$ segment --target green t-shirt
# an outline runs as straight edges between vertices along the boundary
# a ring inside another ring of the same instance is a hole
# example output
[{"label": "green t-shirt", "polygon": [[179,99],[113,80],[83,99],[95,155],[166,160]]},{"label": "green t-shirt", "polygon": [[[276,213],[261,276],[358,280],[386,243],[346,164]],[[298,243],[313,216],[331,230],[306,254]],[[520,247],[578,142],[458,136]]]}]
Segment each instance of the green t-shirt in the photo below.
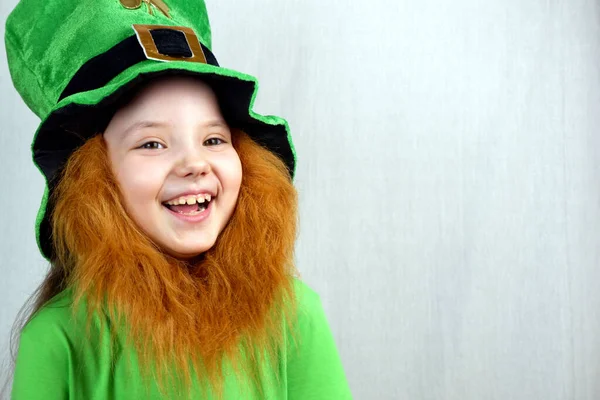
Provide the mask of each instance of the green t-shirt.
[{"label": "green t-shirt", "polygon": [[[38,312],[22,331],[17,358],[12,393],[12,400],[88,400],[113,399],[117,400],[162,399],[155,384],[145,388],[133,350],[125,348],[109,357],[109,330],[95,342],[79,340],[85,337],[85,323],[78,319],[85,314],[78,313],[75,322],[72,317],[70,291],[64,291],[56,296]],[[262,370],[259,381],[264,395],[260,394],[235,375],[230,367],[225,366],[224,399],[276,399],[305,400],[318,399],[337,400],[352,399],[333,338],[318,295],[298,279],[294,284],[298,301],[298,317],[294,325],[296,340],[286,337],[276,365]],[[195,380],[191,398],[202,398]],[[279,370],[279,380],[276,373],[273,368]],[[175,395],[166,397],[175,400]]]}]

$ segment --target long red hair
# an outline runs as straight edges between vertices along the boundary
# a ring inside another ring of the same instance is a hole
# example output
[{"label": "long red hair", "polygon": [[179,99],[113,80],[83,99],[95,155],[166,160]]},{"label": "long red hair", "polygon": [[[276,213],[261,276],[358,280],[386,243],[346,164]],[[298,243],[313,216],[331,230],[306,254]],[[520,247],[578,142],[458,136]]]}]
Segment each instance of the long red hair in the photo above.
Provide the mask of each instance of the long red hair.
[{"label": "long red hair", "polygon": [[56,256],[52,264],[54,280],[73,290],[74,308],[86,303],[89,324],[94,313],[102,313],[119,326],[126,326],[129,345],[135,349],[145,376],[155,373],[162,391],[180,379],[179,396],[188,393],[194,373],[219,397],[223,381],[222,360],[228,360],[240,374],[256,381],[258,372],[256,366],[264,359],[274,361],[286,326],[282,321],[292,321],[295,307],[292,278],[296,275],[293,258],[297,219],[297,194],[284,163],[276,156],[256,143],[245,132],[233,131],[233,144],[242,162],[243,178],[235,211],[213,247],[192,263],[177,260],[161,251],[134,223],[123,207],[117,182],[112,174],[103,137],[98,135],[90,139],[70,157],[52,199],[54,211],[51,217],[53,241]]}]

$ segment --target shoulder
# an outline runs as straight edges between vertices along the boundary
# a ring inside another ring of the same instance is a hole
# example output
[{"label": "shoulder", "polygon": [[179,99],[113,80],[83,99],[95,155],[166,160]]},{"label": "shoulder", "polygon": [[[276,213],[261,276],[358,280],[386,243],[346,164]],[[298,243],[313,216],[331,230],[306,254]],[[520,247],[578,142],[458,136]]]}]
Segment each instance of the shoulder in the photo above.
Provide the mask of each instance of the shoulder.
[{"label": "shoulder", "polygon": [[39,334],[57,331],[63,332],[73,325],[74,315],[72,305],[72,294],[70,290],[64,290],[51,299],[36,312],[27,323],[22,330],[22,336],[36,336]]},{"label": "shoulder", "polygon": [[72,292],[68,289],[56,295],[38,310],[30,319],[23,328],[20,335],[19,346],[23,351],[48,352],[55,351],[59,352],[61,348],[68,348],[72,347],[73,339],[81,336],[81,310],[75,314],[72,303]]},{"label": "shoulder", "polygon": [[319,295],[305,283],[299,280],[295,280],[297,315],[293,325],[294,332],[287,358],[288,399],[350,399],[351,397],[345,375],[333,336],[328,323]]},{"label": "shoulder", "polygon": [[324,321],[325,317],[320,295],[306,283],[295,277],[294,282],[295,301],[296,300],[297,323],[307,323],[309,324],[318,320]]},{"label": "shoulder", "polygon": [[295,279],[294,284],[296,303],[295,328],[296,332],[304,336],[323,333],[327,334],[329,330],[327,319],[323,307],[320,295],[306,283],[299,279]]},{"label": "shoulder", "polygon": [[73,317],[70,292],[61,292],[36,312],[22,330],[20,335],[18,352],[15,362],[15,369],[12,395],[12,399],[58,399],[67,398],[69,369],[72,353],[73,339],[77,337],[77,325],[72,322]]},{"label": "shoulder", "polygon": [[299,304],[310,305],[320,304],[320,297],[316,291],[314,290],[307,284],[299,278],[294,278],[294,288],[295,294]]}]

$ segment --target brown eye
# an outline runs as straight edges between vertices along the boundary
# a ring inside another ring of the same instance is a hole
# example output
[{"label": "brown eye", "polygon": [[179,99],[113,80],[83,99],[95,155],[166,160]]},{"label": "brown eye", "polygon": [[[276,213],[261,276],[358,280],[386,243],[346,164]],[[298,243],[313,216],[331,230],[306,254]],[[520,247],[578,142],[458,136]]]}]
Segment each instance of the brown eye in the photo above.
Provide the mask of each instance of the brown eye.
[{"label": "brown eye", "polygon": [[214,137],[216,138],[211,138],[207,139],[204,143],[204,145],[211,146],[219,145],[220,144],[225,143],[224,140]]},{"label": "brown eye", "polygon": [[140,148],[145,149],[160,149],[165,147],[160,143],[155,141],[149,141],[151,142],[147,142],[140,146]]}]

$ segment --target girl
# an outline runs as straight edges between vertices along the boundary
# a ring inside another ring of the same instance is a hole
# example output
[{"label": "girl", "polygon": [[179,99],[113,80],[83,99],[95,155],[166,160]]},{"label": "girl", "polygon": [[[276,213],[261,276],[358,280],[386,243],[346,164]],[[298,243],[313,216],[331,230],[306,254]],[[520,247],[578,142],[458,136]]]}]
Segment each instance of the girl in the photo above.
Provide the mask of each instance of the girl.
[{"label": "girl", "polygon": [[38,216],[37,235],[41,252],[52,264],[36,295],[32,313],[22,330],[15,364],[12,399],[23,399],[345,399],[351,396],[318,296],[297,278],[293,263],[297,198],[292,182],[296,160],[285,120],[251,112],[257,85],[253,77],[219,67],[211,51],[210,32],[205,5],[199,0],[143,0],[147,3],[125,0],[22,0],[6,22],[6,47],[13,82],[25,101],[43,120],[32,145],[34,161],[46,178],[47,190]]}]

